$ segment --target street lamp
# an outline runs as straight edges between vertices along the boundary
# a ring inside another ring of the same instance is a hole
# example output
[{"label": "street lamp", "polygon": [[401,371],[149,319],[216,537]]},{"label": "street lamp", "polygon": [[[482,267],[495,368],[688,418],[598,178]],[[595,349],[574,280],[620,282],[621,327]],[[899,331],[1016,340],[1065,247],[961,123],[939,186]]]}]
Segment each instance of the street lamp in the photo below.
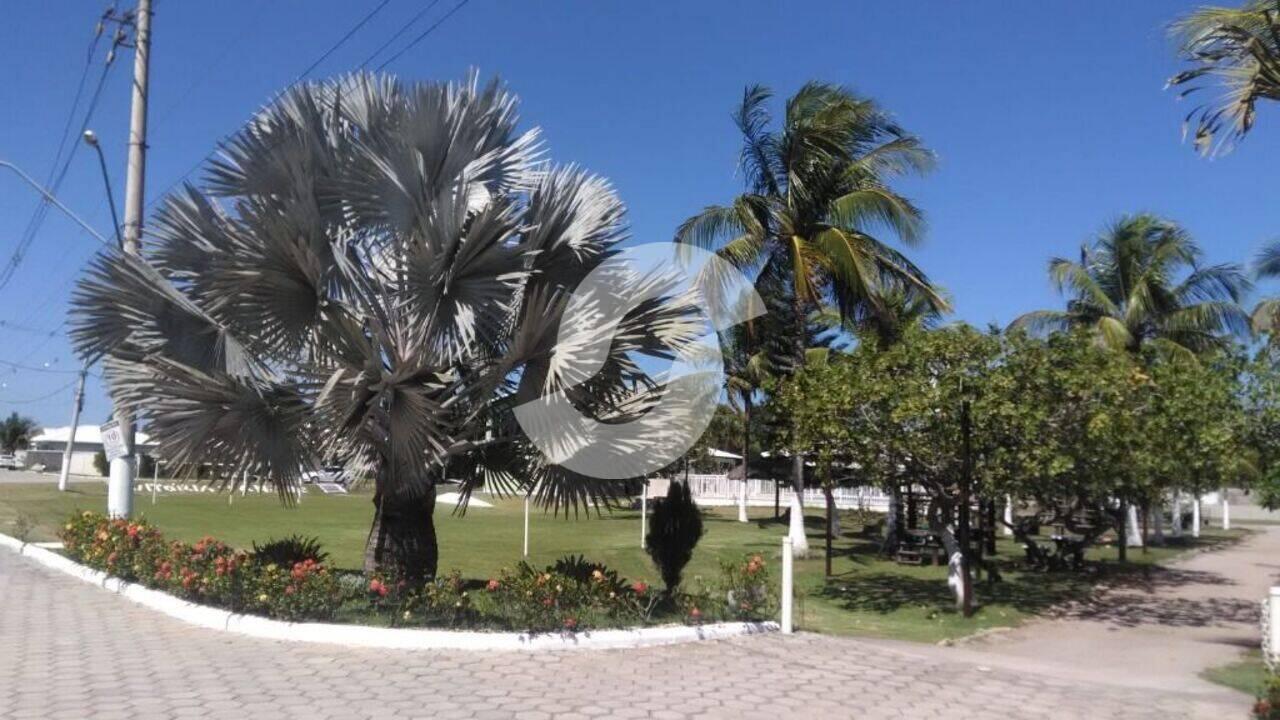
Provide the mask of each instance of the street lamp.
[{"label": "street lamp", "polygon": [[111,213],[113,224],[118,245],[123,249],[123,243],[120,233],[120,224],[117,213],[104,155],[95,132],[91,129],[85,129],[83,136],[84,142],[96,151]]}]

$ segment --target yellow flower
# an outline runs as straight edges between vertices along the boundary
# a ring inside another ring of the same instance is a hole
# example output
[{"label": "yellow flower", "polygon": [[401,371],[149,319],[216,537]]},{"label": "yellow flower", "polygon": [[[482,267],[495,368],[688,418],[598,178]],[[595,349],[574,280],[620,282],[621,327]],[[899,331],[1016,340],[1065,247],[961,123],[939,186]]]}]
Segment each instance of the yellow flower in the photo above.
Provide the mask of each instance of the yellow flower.
[{"label": "yellow flower", "polygon": [[258,601],[262,602],[266,602],[269,598],[269,596],[265,593],[263,593],[258,596]]}]

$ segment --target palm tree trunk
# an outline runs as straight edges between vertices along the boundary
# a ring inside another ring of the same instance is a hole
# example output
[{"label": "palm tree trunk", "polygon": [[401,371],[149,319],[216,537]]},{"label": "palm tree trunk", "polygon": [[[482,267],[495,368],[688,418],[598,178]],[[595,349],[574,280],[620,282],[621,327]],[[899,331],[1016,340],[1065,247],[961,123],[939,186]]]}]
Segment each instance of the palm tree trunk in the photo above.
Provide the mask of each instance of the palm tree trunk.
[{"label": "palm tree trunk", "polygon": [[415,584],[437,576],[439,548],[433,518],[436,496],[434,485],[424,492],[415,493],[393,492],[387,489],[380,475],[373,500],[375,512],[364,555],[364,571],[368,574],[379,572],[392,574],[396,578]]},{"label": "palm tree trunk", "polygon": [[747,523],[746,507],[747,495],[749,486],[750,466],[750,445],[752,404],[749,392],[743,396],[744,425],[743,432],[743,461],[742,496],[739,514],[739,520]]},{"label": "palm tree trunk", "polygon": [[[789,531],[793,546],[793,553],[798,557],[804,557],[808,552],[808,543],[804,528],[803,503],[804,479],[804,459],[797,451],[792,458],[791,478],[794,497],[792,504],[792,514]],[[794,328],[793,349],[796,372],[805,366],[805,342],[806,326],[802,300],[796,291],[792,298]]]}]

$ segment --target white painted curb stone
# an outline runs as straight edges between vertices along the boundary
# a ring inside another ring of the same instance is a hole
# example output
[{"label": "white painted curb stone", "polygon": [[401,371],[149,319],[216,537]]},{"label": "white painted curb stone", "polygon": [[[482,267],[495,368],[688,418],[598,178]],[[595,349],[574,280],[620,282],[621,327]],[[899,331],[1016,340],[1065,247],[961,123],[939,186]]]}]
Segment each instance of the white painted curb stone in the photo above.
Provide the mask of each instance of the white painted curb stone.
[{"label": "white painted curb stone", "polygon": [[554,633],[510,633],[374,627],[358,625],[309,622],[295,623],[242,614],[189,602],[165,593],[109,576],[102,572],[79,564],[62,555],[0,533],[0,547],[6,547],[42,565],[103,588],[141,605],[192,625],[254,637],[295,642],[319,643],[361,647],[399,649],[441,649],[501,651],[629,648],[684,643],[774,632],[780,628],[776,622],[730,622],[693,626],[673,625],[641,628]]}]

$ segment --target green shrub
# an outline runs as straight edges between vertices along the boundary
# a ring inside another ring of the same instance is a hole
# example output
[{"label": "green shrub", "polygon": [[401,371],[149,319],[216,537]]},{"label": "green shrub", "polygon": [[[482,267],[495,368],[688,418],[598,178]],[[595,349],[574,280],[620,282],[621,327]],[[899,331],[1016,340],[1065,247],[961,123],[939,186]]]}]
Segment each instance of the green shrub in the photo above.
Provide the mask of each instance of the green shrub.
[{"label": "green shrub", "polygon": [[497,578],[489,580],[484,589],[483,609],[501,626],[521,631],[571,631],[585,628],[641,624],[648,622],[660,599],[643,580],[629,585],[613,571],[602,565],[588,562],[580,557],[570,556],[540,570],[522,562],[513,570],[504,570]]},{"label": "green shrub", "polygon": [[1251,710],[1254,720],[1280,720],[1280,676],[1272,676]]},{"label": "green shrub", "polygon": [[324,563],[328,558],[328,553],[323,551],[321,541],[315,537],[307,537],[297,534],[281,539],[273,539],[261,545],[253,543],[252,559],[262,564],[271,563],[291,567],[296,563],[311,560],[317,563]]},{"label": "green shrub", "polygon": [[650,522],[650,530],[645,539],[645,548],[658,569],[669,594],[673,594],[679,586],[684,568],[692,557],[693,551],[703,532],[702,513],[693,501],[689,488],[684,483],[672,482],[666,498],[655,501]]},{"label": "green shrub", "polygon": [[99,475],[104,477],[109,475],[109,463],[103,451],[97,451],[93,457],[93,466],[95,470]]},{"label": "green shrub", "polygon": [[313,559],[287,564],[249,562],[250,556],[210,537],[206,537],[195,543],[167,542],[159,531],[143,520],[110,519],[98,513],[86,512],[72,516],[60,533],[67,554],[79,562],[124,580],[138,582],[192,601],[221,607],[238,612],[251,612],[285,620],[326,619],[333,616],[344,598],[336,579],[328,568]]}]

